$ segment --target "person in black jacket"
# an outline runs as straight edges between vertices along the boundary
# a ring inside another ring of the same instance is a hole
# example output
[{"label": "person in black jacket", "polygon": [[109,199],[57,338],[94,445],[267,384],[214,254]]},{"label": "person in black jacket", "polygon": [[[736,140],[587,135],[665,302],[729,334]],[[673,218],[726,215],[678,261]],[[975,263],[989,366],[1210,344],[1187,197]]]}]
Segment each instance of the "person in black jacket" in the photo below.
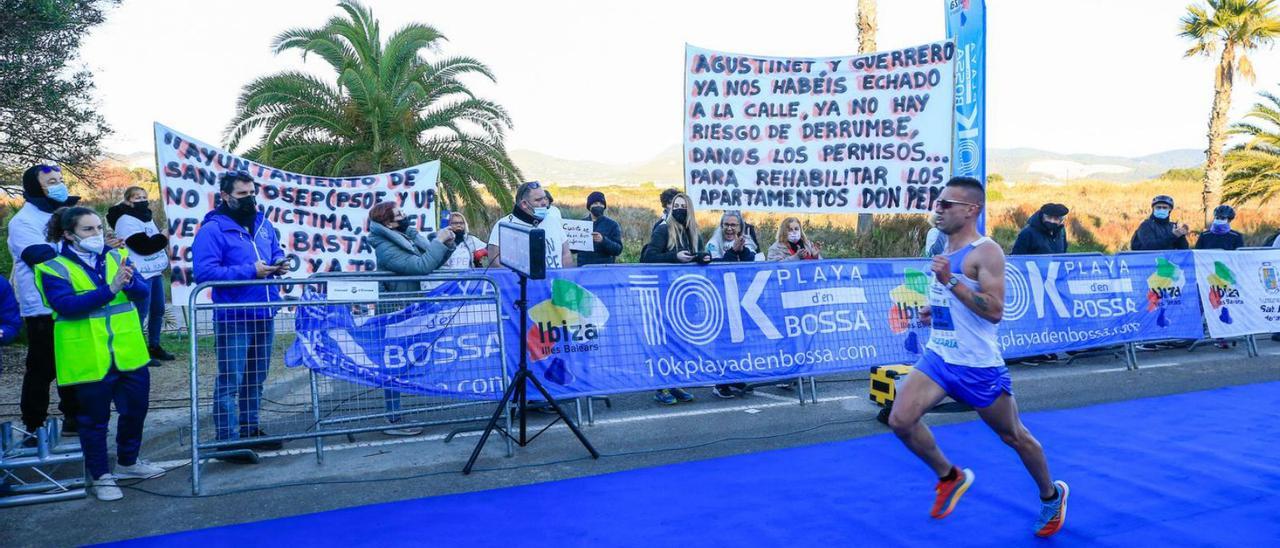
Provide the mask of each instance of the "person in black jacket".
[{"label": "person in black jacket", "polygon": [[[677,193],[670,203],[670,210],[667,216],[653,228],[649,243],[645,246],[641,259],[641,263],[708,264],[711,260],[709,254],[701,252],[700,234],[692,205],[692,201],[685,193]],[[678,388],[658,390],[653,398],[660,403],[672,406],[678,402],[691,402],[695,398],[685,390]]]},{"label": "person in black jacket", "polygon": [[1064,222],[1069,210],[1065,205],[1056,203],[1047,203],[1042,206],[1039,211],[1031,216],[1017,238],[1011,251],[1011,255],[1026,255],[1059,254],[1066,253],[1067,245]]},{"label": "person in black jacket", "polygon": [[1230,224],[1235,219],[1235,211],[1231,206],[1224,204],[1214,209],[1214,220],[1208,230],[1201,233],[1194,249],[1210,249],[1235,250],[1244,246],[1243,235],[1231,229]]},{"label": "person in black jacket", "polygon": [[613,264],[621,253],[623,249],[621,227],[617,222],[605,215],[607,204],[605,196],[601,191],[591,192],[587,198],[587,207],[590,212],[589,220],[593,221],[593,233],[594,251],[577,252],[577,262],[579,266],[595,264]]},{"label": "person in black jacket", "polygon": [[138,274],[149,287],[147,300],[137,304],[150,355],[156,362],[152,365],[160,365],[160,361],[171,361],[177,358],[160,346],[166,305],[164,269],[168,267],[168,238],[154,222],[147,191],[143,187],[134,186],[126,189],[122,201],[108,209],[107,220],[114,233],[131,252],[130,259],[138,270]]},{"label": "person in black jacket", "polygon": [[1170,220],[1170,214],[1174,207],[1174,202],[1172,197],[1165,195],[1159,195],[1152,199],[1152,215],[1141,223],[1131,240],[1131,249],[1135,251],[1189,249],[1187,237],[1190,228],[1185,224],[1178,225]]}]

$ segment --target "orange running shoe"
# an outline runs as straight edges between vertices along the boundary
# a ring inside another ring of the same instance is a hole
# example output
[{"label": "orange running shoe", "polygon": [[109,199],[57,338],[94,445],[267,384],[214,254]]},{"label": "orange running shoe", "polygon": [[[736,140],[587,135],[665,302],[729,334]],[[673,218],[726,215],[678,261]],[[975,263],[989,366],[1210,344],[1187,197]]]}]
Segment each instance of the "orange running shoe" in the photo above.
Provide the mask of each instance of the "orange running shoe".
[{"label": "orange running shoe", "polygon": [[930,513],[933,518],[940,519],[945,517],[951,513],[961,497],[973,483],[975,476],[970,469],[960,469],[955,466],[956,478],[950,481],[939,481],[935,489],[937,496]]},{"label": "orange running shoe", "polygon": [[1035,535],[1039,537],[1048,537],[1058,532],[1065,522],[1069,492],[1069,488],[1065,481],[1054,481],[1059,496],[1053,502],[1043,502],[1040,517],[1036,525]]}]

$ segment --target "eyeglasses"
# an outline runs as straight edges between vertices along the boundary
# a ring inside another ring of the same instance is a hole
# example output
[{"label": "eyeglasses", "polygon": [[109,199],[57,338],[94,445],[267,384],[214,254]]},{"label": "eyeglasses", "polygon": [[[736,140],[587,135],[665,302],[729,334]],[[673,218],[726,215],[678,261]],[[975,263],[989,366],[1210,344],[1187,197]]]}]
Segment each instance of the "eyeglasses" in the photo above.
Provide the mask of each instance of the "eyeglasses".
[{"label": "eyeglasses", "polygon": [[965,205],[979,207],[979,204],[968,202],[945,199],[937,199],[934,205],[935,209],[946,210],[957,205]]},{"label": "eyeglasses", "polygon": [[61,171],[60,167],[53,165],[40,165],[40,172],[43,174],[47,174],[52,172],[56,172],[60,173]]},{"label": "eyeglasses", "polygon": [[524,190],[532,190],[541,188],[540,182],[535,181],[527,182],[523,184]]},{"label": "eyeglasses", "polygon": [[253,178],[251,174],[247,171],[243,170],[228,170],[222,176],[227,177],[241,179],[246,179],[252,180]]}]

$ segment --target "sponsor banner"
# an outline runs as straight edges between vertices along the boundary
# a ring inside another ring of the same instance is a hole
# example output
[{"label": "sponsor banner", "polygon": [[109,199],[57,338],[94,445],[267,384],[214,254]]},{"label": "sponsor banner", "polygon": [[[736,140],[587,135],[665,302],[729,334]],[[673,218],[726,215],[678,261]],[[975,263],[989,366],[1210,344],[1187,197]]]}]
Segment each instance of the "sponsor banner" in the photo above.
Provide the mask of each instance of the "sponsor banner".
[{"label": "sponsor banner", "polygon": [[[529,314],[521,318],[513,302],[519,292],[517,277],[505,270],[490,272],[501,291],[507,371],[518,368],[518,340],[523,322],[530,367],[556,397],[629,392],[669,387],[757,381],[863,370],[876,365],[914,363],[924,351],[930,329],[919,320],[933,280],[922,258],[716,264],[709,267],[638,265],[548,271],[548,279],[528,282]],[[1004,356],[1012,358],[1140,341],[1201,337],[1200,306],[1194,295],[1195,273],[1191,251],[1180,252],[1010,257],[1006,273],[1005,318],[997,335]],[[289,365],[306,365],[349,380],[425,394],[498,398],[501,384],[494,377],[501,354],[491,315],[467,313],[468,322],[444,320],[459,316],[453,307],[424,303],[369,318],[352,318],[348,306],[300,306],[297,342],[288,354]],[[434,295],[458,290],[458,284],[445,284],[433,290]]]},{"label": "sponsor banner", "polygon": [[952,42],[937,42],[899,50],[832,57],[783,58],[729,53],[687,46],[685,66],[684,160],[686,190],[700,208],[781,212],[838,213],[903,213],[928,211],[951,171],[955,48]]},{"label": "sponsor banner", "polygon": [[[361,384],[405,393],[462,399],[495,399],[501,395],[503,387],[500,335],[494,328],[497,311],[489,304],[420,301],[404,306],[378,305],[378,314],[359,316],[352,313],[368,307],[334,304],[306,304],[307,301],[340,300],[333,296],[316,293],[308,286],[297,312],[295,341],[285,354],[285,365],[291,367],[305,366],[325,375]],[[492,292],[490,285],[471,282],[450,282],[436,285],[427,292],[427,296],[483,295]]]},{"label": "sponsor banner", "polygon": [[1212,337],[1228,337],[1264,333],[1280,332],[1280,249],[1227,251],[1217,250],[1199,250],[1194,252],[1196,273],[1199,280],[1199,296],[1209,333]]},{"label": "sponsor banner", "polygon": [[[947,6],[947,37],[956,44],[955,72],[954,125],[954,136],[952,142],[952,176],[969,176],[986,183],[985,123],[986,103],[985,85],[986,49],[985,31],[986,21],[985,0],[943,0]],[[979,217],[978,231],[985,232],[985,210]]]},{"label": "sponsor banner", "polygon": [[[377,202],[394,200],[420,231],[430,232],[434,229],[436,214],[436,187],[440,165],[437,161],[376,175],[337,177],[317,177],[284,171],[243,158],[223,149],[201,142],[157,123],[154,127],[159,180],[167,221],[165,229],[170,241],[168,258],[172,266],[172,302],[185,305],[196,282],[193,276],[191,247],[204,216],[216,207],[219,199],[218,176],[230,170],[246,171],[258,185],[256,199],[259,209],[277,230],[289,267],[286,277],[304,278],[318,272],[374,270],[374,254],[366,239],[368,228],[368,212]],[[296,296],[300,289],[295,287],[288,290]]]}]

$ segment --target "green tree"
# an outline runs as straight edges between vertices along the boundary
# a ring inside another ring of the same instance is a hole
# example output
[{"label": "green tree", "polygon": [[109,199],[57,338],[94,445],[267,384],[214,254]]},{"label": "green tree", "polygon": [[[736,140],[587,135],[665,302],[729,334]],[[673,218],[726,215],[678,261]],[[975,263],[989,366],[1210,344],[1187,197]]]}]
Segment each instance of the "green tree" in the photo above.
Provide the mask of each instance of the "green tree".
[{"label": "green tree", "polygon": [[74,69],[71,65],[77,58],[81,40],[90,28],[103,22],[103,8],[116,4],[117,0],[0,0],[0,181],[15,185],[25,167],[38,162],[54,162],[82,178],[91,172],[94,163],[101,154],[100,142],[111,131],[92,103],[93,79],[90,71]]},{"label": "green tree", "polygon": [[504,132],[512,126],[508,113],[498,104],[475,96],[458,78],[476,74],[494,80],[492,72],[475,58],[463,57],[428,59],[422,53],[437,50],[446,37],[433,27],[416,23],[403,26],[383,41],[378,22],[370,10],[355,0],[344,0],[337,5],[346,15],[331,18],[322,28],[286,30],[273,41],[274,53],[295,50],[319,57],[333,69],[337,79],[332,82],[301,72],[285,72],[259,78],[244,87],[226,137],[229,148],[237,148],[250,135],[262,135],[244,154],[264,164],[313,175],[336,176],[383,172],[433,160],[441,161],[439,195],[446,208],[461,209],[472,219],[484,219],[483,192],[493,196],[504,210],[512,206],[512,190],[523,178],[504,147]]},{"label": "green tree", "polygon": [[1272,200],[1280,191],[1280,97],[1272,93],[1262,92],[1263,100],[1254,105],[1243,121],[1233,125],[1229,133],[1249,138],[1244,142],[1236,145],[1225,156],[1224,200],[1238,203],[1257,200],[1264,204]]},{"label": "green tree", "polygon": [[1194,45],[1185,53],[1186,57],[1201,55],[1212,57],[1221,50],[1215,77],[1215,89],[1208,127],[1208,144],[1202,190],[1202,208],[1207,223],[1211,220],[1209,216],[1213,197],[1221,190],[1224,176],[1223,151],[1226,139],[1226,128],[1234,77],[1237,73],[1251,83],[1256,79],[1247,53],[1266,45],[1270,45],[1280,33],[1280,17],[1275,10],[1275,0],[1208,0],[1207,7],[1197,4],[1190,5],[1182,19],[1180,36],[1193,41]]}]

